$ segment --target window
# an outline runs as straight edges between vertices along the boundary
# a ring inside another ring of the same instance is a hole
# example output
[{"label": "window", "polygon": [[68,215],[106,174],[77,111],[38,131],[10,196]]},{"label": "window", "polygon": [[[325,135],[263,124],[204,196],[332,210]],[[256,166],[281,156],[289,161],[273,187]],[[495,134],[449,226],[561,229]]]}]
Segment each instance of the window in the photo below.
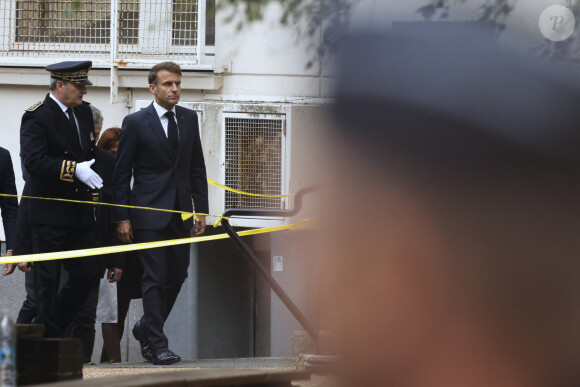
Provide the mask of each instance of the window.
[{"label": "window", "polygon": [[45,65],[59,59],[92,59],[95,67],[108,67],[114,64],[120,67],[132,67],[149,66],[162,60],[172,60],[187,68],[195,68],[207,63],[206,54],[212,54],[215,40],[215,0],[2,0],[0,4],[0,64]]}]

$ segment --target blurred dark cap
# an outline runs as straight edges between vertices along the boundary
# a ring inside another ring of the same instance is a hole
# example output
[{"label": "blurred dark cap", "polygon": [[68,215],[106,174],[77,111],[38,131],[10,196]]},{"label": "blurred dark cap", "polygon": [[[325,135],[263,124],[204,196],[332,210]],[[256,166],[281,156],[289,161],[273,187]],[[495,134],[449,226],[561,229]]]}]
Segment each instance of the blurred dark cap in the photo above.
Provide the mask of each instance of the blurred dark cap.
[{"label": "blurred dark cap", "polygon": [[394,148],[407,154],[446,159],[451,162],[469,164],[473,162],[480,164],[499,152],[505,155],[515,155],[528,157],[576,169],[580,166],[580,91],[577,80],[569,76],[556,64],[504,52],[497,47],[489,30],[472,23],[407,23],[387,34],[371,33],[360,33],[345,38],[342,43],[339,67],[340,72],[335,113],[348,138],[370,149]]}]

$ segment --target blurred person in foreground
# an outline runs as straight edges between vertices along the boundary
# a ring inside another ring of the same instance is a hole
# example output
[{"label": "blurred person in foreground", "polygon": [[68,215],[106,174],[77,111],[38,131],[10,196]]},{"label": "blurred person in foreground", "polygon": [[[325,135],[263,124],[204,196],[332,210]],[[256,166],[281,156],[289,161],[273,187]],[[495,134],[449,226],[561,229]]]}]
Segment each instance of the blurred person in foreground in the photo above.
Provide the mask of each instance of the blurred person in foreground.
[{"label": "blurred person in foreground", "polygon": [[[342,379],[345,386],[580,386],[580,287],[579,232],[580,112],[580,91],[577,80],[565,76],[561,70],[501,52],[484,35],[468,30],[437,39],[422,36],[362,34],[345,39],[344,43],[333,136],[333,194],[325,211],[326,238],[322,243],[331,273],[326,279],[337,303],[333,314]],[[351,209],[361,220],[355,227],[344,226],[344,208]]]}]

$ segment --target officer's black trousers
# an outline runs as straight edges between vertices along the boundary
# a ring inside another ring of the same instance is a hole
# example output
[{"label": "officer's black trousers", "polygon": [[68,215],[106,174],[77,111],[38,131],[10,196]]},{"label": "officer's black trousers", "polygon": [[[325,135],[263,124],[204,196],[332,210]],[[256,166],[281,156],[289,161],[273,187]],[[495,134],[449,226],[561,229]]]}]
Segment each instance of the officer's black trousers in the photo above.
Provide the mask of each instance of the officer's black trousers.
[{"label": "officer's black trousers", "polygon": [[37,308],[34,287],[33,272],[29,272],[25,274],[25,282],[26,298],[19,312],[16,322],[18,324],[31,324],[36,321]]},{"label": "officer's black trousers", "polygon": [[[91,257],[69,259],[39,262],[35,263],[32,272],[34,276],[34,287],[37,305],[37,323],[45,324],[45,337],[65,337],[65,332],[67,328],[74,320],[95,285],[99,280],[100,275],[96,258]],[[95,231],[94,226],[84,227],[70,227],[32,224],[31,229],[33,249],[34,253],[41,253],[71,250],[94,247],[95,243]],[[67,273],[68,277],[59,289],[61,274],[61,266]]]}]

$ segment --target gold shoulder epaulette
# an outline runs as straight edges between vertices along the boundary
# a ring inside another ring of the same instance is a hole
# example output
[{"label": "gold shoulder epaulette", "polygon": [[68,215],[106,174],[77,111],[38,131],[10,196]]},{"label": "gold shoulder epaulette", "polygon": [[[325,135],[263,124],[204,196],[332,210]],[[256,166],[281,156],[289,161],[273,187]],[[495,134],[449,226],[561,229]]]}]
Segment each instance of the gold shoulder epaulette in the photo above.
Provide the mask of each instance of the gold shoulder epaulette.
[{"label": "gold shoulder epaulette", "polygon": [[25,110],[31,112],[35,110],[43,104],[43,101],[38,101]]}]

